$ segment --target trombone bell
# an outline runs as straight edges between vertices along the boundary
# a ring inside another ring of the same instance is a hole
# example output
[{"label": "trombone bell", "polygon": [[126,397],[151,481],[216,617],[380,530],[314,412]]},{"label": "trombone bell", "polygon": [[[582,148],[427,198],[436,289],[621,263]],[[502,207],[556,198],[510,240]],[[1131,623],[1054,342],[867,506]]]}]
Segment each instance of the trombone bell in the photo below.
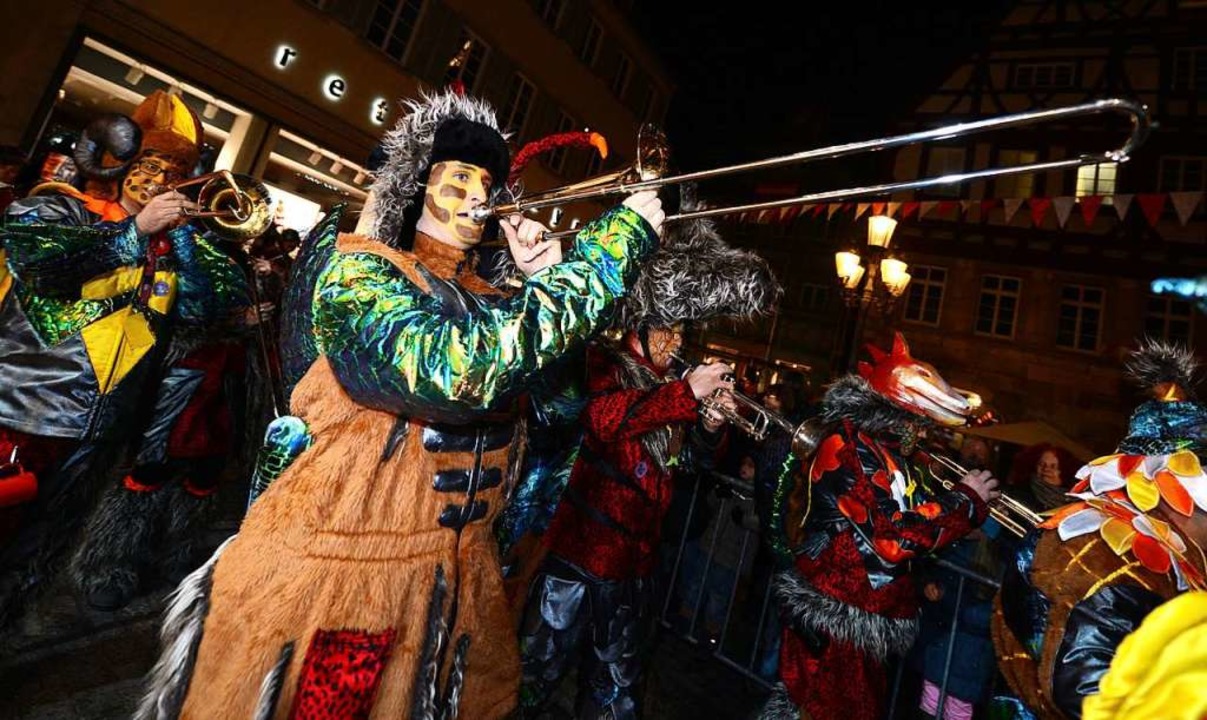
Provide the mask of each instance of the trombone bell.
[{"label": "trombone bell", "polygon": [[201,210],[188,214],[199,219],[208,229],[217,235],[232,240],[247,240],[258,236],[267,230],[272,221],[268,191],[263,184],[249,176],[222,170],[197,177],[175,185],[170,189],[175,190],[201,184],[196,201]]}]

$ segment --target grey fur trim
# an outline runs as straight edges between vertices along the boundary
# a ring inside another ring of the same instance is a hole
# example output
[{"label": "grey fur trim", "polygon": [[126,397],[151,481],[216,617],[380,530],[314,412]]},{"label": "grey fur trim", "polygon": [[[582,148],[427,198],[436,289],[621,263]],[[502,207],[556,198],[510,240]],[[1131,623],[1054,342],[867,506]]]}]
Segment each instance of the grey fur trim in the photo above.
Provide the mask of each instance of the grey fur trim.
[{"label": "grey fur trim", "polygon": [[1132,353],[1125,365],[1125,370],[1131,380],[1140,387],[1147,390],[1152,389],[1163,383],[1172,382],[1176,384],[1189,394],[1193,394],[1194,388],[1198,380],[1197,375],[1199,364],[1192,350],[1185,346],[1175,343],[1146,338],[1138,349]]},{"label": "grey fur trim", "polygon": [[[648,260],[642,263],[638,279],[620,306],[619,322],[626,330],[647,327],[666,327],[682,322],[699,322],[722,318],[744,321],[772,312],[783,292],[766,261],[753,252],[736,249],[724,243],[711,217],[666,225],[660,249]],[[688,212],[703,206],[694,199],[694,190],[687,186],[682,189],[681,211]]]},{"label": "grey fur trim", "polygon": [[908,412],[894,405],[874,391],[867,380],[854,373],[839,378],[828,387],[822,402],[821,418],[828,423],[850,422],[858,429],[872,434],[887,431],[898,431],[905,426],[923,424],[927,422],[926,418]]},{"label": "grey fur trim", "polygon": [[898,619],[886,617],[860,609],[842,602],[814,588],[799,573],[789,570],[777,574],[774,583],[774,591],[781,610],[781,615],[792,627],[824,633],[835,641],[854,646],[882,662],[891,654],[903,654],[914,644],[918,629],[917,618]]},{"label": "grey fur trim", "polygon": [[291,640],[282,647],[278,660],[266,675],[262,682],[260,691],[252,720],[271,720],[276,710],[286,673],[294,652],[294,644]]},{"label": "grey fur trim", "polygon": [[[403,215],[421,187],[420,178],[427,169],[436,130],[446,119],[462,117],[498,130],[498,122],[493,107],[485,101],[456,93],[450,90],[431,94],[421,94],[420,99],[403,101],[404,115],[390,132],[386,133],[382,141],[386,159],[376,173],[372,189],[375,215],[372,233],[373,237],[389,244],[395,241],[403,225]],[[499,179],[495,189],[496,193],[504,191],[505,179]]]},{"label": "grey fur trim", "polygon": [[146,492],[137,492],[126,489],[121,483],[114,483],[108,488],[90,517],[80,546],[73,558],[70,567],[71,576],[77,588],[87,595],[107,586],[119,585],[132,597],[139,583],[138,568],[151,559],[154,535],[169,499],[168,487]]},{"label": "grey fur trim", "polygon": [[767,701],[753,720],[799,720],[801,716],[801,710],[793,702],[789,696],[784,683],[776,683]]},{"label": "grey fur trim", "polygon": [[173,720],[179,716],[186,696],[203,630],[204,619],[208,613],[213,571],[222,552],[234,540],[234,535],[220,546],[206,563],[185,578],[171,596],[160,633],[162,650],[159,658],[147,677],[147,689],[134,716],[134,720]]},{"label": "grey fur trim", "polygon": [[[624,389],[649,389],[662,382],[657,374],[624,349],[613,344],[600,342],[600,347],[611,354],[621,369],[620,383]],[[652,457],[659,469],[663,472],[667,470],[670,452],[671,431],[670,427],[663,427],[641,435],[640,441],[647,454]]]}]

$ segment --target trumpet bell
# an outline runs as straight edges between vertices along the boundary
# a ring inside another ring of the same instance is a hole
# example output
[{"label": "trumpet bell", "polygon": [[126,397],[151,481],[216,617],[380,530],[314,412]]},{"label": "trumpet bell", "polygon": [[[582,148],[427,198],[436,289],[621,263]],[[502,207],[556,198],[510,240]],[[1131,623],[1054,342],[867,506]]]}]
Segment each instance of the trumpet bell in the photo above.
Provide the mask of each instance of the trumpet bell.
[{"label": "trumpet bell", "polygon": [[198,195],[197,203],[200,207],[201,222],[215,234],[233,240],[244,240],[257,237],[267,230],[272,221],[269,194],[264,185],[250,176],[231,174],[236,181],[233,185],[220,174],[204,184]]}]

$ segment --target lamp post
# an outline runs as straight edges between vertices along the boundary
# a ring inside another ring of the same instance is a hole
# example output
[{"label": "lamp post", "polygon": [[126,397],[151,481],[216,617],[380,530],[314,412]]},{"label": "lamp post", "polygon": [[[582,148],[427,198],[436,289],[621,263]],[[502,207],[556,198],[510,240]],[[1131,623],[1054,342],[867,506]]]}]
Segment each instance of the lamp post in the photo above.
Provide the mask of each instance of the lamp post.
[{"label": "lamp post", "polygon": [[894,311],[897,302],[904,293],[911,278],[907,263],[890,255],[888,250],[897,221],[886,215],[869,216],[867,243],[861,254],[857,248],[835,252],[835,266],[845,307],[844,320],[840,327],[838,362],[833,366],[836,375],[847,372],[853,363],[856,348],[868,310],[876,309],[885,318]]}]

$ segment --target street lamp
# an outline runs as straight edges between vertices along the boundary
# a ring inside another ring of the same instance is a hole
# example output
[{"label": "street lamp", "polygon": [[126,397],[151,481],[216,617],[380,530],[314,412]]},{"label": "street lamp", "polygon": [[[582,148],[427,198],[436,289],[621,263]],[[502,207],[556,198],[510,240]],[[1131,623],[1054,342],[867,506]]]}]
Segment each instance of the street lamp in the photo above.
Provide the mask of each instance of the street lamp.
[{"label": "street lamp", "polygon": [[889,216],[876,215],[869,217],[867,243],[862,255],[855,249],[839,251],[835,255],[835,271],[842,289],[842,297],[848,312],[842,330],[842,354],[836,369],[843,372],[850,366],[867,311],[873,307],[886,317],[892,313],[897,302],[904,293],[911,279],[907,263],[889,255],[888,249],[898,221]]}]

